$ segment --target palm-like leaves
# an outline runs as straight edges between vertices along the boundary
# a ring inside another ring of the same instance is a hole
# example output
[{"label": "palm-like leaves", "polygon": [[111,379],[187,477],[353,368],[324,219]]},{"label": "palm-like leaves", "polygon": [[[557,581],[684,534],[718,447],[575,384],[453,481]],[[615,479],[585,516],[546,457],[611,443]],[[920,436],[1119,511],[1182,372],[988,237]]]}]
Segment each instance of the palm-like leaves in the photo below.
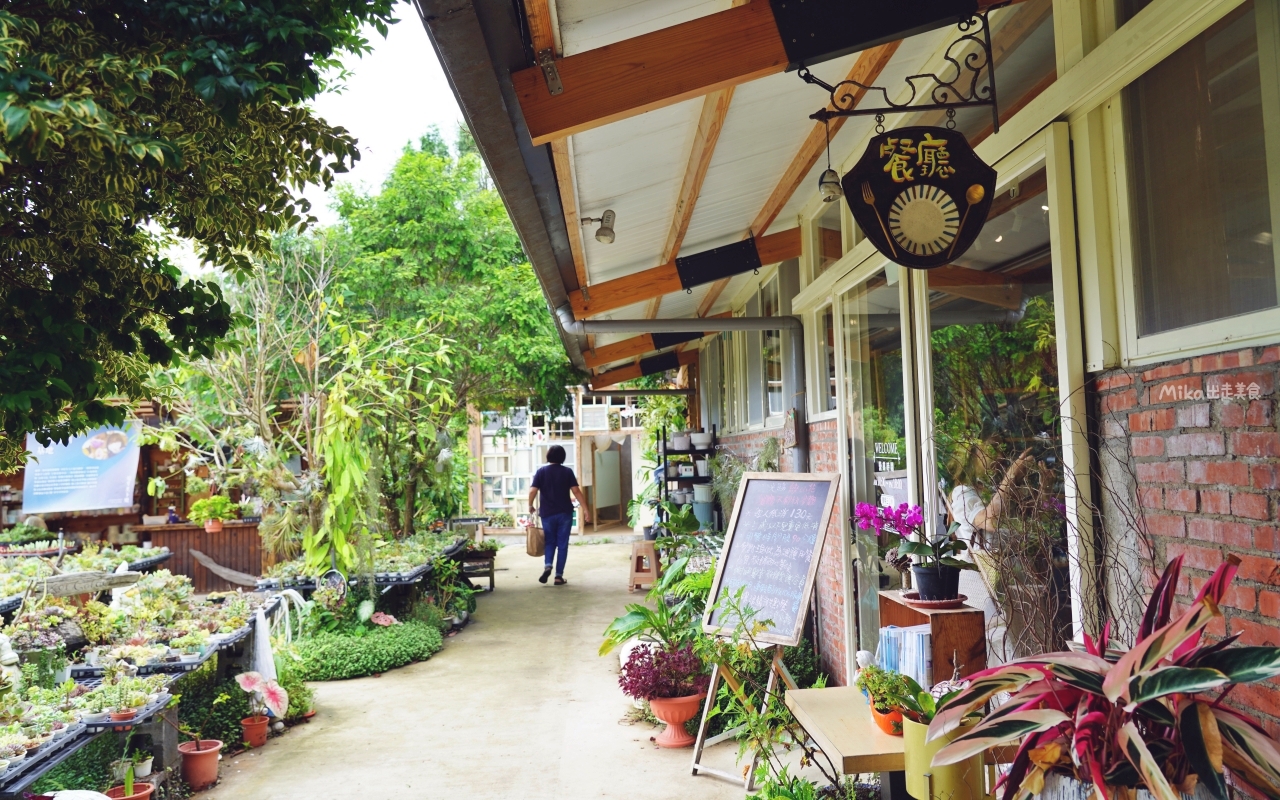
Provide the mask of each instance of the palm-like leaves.
[{"label": "palm-like leaves", "polygon": [[1262,681],[1280,675],[1280,647],[1231,647],[1235,637],[1212,645],[1201,645],[1202,632],[1211,620],[1222,615],[1218,607],[1235,573],[1238,560],[1230,556],[1181,615],[1171,618],[1182,559],[1172,560],[1152,594],[1135,646],[1113,663],[1106,660],[1110,628],[1106,626],[1098,640],[1085,636],[1086,653],[1053,653],[1012,662],[970,676],[970,686],[940,705],[928,733],[930,741],[958,727],[961,720],[1002,692],[1010,692],[1009,700],[936,754],[934,765],[950,764],[989,748],[1022,740],[1011,770],[1003,780],[1003,800],[1020,800],[1037,790],[1047,769],[1063,769],[1097,788],[1100,799],[1110,798],[1114,787],[1145,787],[1159,800],[1173,800],[1199,782],[1218,800],[1227,800],[1224,769],[1269,797],[1280,800],[1280,746],[1248,718],[1216,704],[1216,694],[1234,684]]}]

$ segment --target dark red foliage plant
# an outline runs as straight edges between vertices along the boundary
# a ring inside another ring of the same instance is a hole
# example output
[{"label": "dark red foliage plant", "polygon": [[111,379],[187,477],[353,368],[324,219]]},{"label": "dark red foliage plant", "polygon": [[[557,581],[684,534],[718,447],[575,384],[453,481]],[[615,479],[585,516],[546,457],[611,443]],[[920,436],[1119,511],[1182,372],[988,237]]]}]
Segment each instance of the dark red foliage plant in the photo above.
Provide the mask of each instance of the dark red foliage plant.
[{"label": "dark red foliage plant", "polygon": [[665,649],[656,647],[640,646],[633,649],[620,673],[619,684],[626,695],[639,699],[670,698],[699,694],[706,691],[709,683],[709,676],[700,658],[693,650],[691,644],[675,648]]}]

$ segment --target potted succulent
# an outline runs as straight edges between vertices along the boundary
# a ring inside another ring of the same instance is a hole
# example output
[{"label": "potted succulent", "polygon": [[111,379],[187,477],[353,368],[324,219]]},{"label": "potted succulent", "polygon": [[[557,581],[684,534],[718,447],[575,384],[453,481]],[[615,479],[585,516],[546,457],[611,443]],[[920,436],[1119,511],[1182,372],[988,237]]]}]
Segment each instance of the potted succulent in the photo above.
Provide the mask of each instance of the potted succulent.
[{"label": "potted succulent", "polygon": [[1131,649],[1122,653],[1111,650],[1109,623],[1097,639],[1084,636],[1084,652],[1060,652],[1025,658],[969,676],[970,686],[944,703],[929,727],[930,740],[951,733],[965,717],[1003,691],[1012,696],[978,724],[938,751],[934,765],[952,764],[990,748],[1022,740],[1004,783],[1006,800],[1034,793],[1046,798],[1132,795],[1133,789],[1144,789],[1159,800],[1173,800],[1180,793],[1196,798],[1228,798],[1224,766],[1230,769],[1232,779],[1269,798],[1280,794],[1280,743],[1268,736],[1257,722],[1223,703],[1236,686],[1280,677],[1280,648],[1268,646],[1231,647],[1237,636],[1213,643],[1201,641],[1207,624],[1222,617],[1220,608],[1240,560],[1230,555],[1177,618],[1172,618],[1182,559],[1173,559],[1155,587]]},{"label": "potted succulent", "polygon": [[190,520],[195,524],[203,524],[205,531],[211,533],[220,532],[223,528],[223,521],[235,518],[235,511],[237,507],[229,498],[223,495],[215,495],[195,501],[192,505],[189,516]]},{"label": "potted succulent", "polygon": [[910,679],[896,671],[883,669],[872,663],[859,671],[855,684],[867,697],[873,719],[879,728],[887,734],[901,736],[903,732],[903,717],[902,710],[907,696],[911,689]]},{"label": "potted succulent", "polygon": [[874,529],[885,541],[886,549],[896,549],[896,556],[914,556],[921,559],[911,566],[915,586],[921,601],[945,601],[958,599],[959,570],[976,569],[976,565],[959,557],[968,546],[950,530],[930,539],[925,528],[924,515],[920,507],[904,504],[895,507],[881,507],[866,503],[857,503],[853,520],[859,529]]},{"label": "potted succulent", "polygon": [[693,650],[691,644],[676,646],[634,648],[620,674],[619,683],[625,694],[633,698],[647,700],[654,715],[667,725],[654,741],[660,746],[667,748],[691,747],[695,739],[685,731],[684,723],[695,716],[706,693],[710,677],[701,659]]},{"label": "potted succulent", "polygon": [[288,708],[288,693],[273,679],[266,679],[256,671],[241,673],[235,678],[241,689],[250,694],[252,715],[241,720],[245,743],[251,748],[265,746],[270,719],[265,715],[268,710],[278,719],[283,719]]}]

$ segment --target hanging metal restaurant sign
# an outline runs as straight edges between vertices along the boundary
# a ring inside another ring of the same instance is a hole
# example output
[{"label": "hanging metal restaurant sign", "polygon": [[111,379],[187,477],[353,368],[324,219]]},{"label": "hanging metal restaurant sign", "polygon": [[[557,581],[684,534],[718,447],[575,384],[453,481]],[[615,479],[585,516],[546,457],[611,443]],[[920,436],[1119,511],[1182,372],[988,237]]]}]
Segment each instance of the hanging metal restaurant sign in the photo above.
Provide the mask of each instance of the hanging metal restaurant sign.
[{"label": "hanging metal restaurant sign", "polygon": [[911,127],[882,133],[873,138],[861,159],[842,180],[842,191],[861,230],[879,251],[900,265],[920,269],[944,266],[967,251],[983,227],[995,194],[996,171],[981,161],[959,131],[935,127]]},{"label": "hanging metal restaurant sign", "polygon": [[[978,157],[964,135],[954,128],[956,109],[990,107],[994,132],[1000,131],[989,24],[985,13],[966,16],[958,23],[959,36],[945,51],[943,74],[919,74],[906,77],[909,97],[895,103],[886,87],[868,86],[851,79],[831,86],[801,66],[798,75],[806,82],[828,90],[831,103],[809,117],[828,125],[828,169],[819,180],[825,201],[835,201],[842,193],[863,233],[881,253],[902,266],[925,270],[945,265],[967,252],[983,228],[995,194],[996,172]],[[877,133],[854,168],[836,184],[836,173],[830,169],[830,122],[837,117],[875,115]],[[885,114],[945,110],[948,127],[908,127],[885,132],[883,125]],[[873,97],[879,102],[860,102]]]}]

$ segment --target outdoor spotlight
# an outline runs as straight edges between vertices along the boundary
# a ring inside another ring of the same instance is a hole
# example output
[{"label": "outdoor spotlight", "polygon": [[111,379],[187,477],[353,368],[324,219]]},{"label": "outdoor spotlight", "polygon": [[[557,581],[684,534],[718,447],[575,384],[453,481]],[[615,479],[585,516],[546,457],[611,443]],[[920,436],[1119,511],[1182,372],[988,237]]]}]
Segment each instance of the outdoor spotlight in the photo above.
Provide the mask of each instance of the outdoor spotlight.
[{"label": "outdoor spotlight", "polygon": [[582,224],[588,224],[599,223],[600,226],[595,233],[595,239],[604,244],[608,244],[613,243],[615,239],[614,224],[616,217],[615,212],[611,210],[605,210],[600,218],[583,217]]},{"label": "outdoor spotlight", "polygon": [[832,202],[836,201],[842,197],[843,193],[838,175],[834,169],[828,168],[820,175],[819,187],[822,194],[822,198],[824,202]]}]

